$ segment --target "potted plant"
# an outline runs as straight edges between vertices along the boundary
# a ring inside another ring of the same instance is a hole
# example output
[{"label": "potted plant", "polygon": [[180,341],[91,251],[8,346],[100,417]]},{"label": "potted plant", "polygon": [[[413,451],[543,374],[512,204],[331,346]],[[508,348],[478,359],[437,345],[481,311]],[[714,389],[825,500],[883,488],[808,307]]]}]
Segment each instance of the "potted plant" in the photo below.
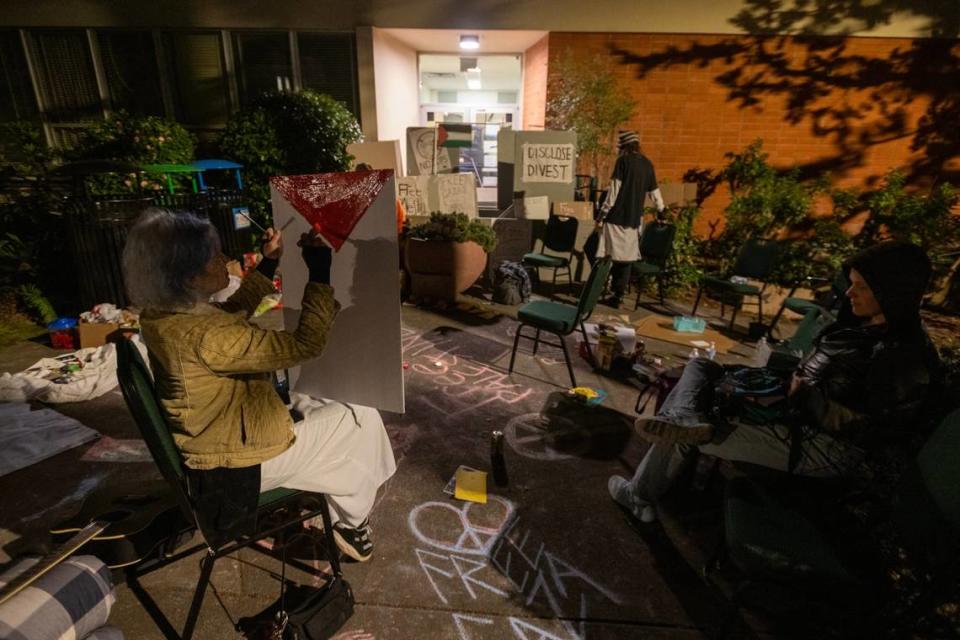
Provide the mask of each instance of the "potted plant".
[{"label": "potted plant", "polygon": [[432,212],[428,222],[412,227],[409,232],[405,248],[405,264],[410,277],[411,295],[420,298],[434,298],[446,301],[453,301],[459,293],[463,292],[476,282],[486,267],[487,255],[496,245],[496,236],[491,228],[478,220],[471,220],[463,213],[448,213]]}]

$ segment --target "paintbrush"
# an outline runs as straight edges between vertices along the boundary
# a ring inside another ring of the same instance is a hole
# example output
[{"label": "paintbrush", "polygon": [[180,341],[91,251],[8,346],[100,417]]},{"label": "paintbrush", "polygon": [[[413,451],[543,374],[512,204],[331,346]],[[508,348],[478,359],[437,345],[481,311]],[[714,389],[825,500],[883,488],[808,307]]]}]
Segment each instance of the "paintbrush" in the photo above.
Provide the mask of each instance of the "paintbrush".
[{"label": "paintbrush", "polygon": [[[265,233],[266,229],[263,227],[247,214],[243,212],[237,212],[241,215],[247,219],[258,228]],[[282,231],[288,227],[295,220],[292,216],[278,231]]]}]

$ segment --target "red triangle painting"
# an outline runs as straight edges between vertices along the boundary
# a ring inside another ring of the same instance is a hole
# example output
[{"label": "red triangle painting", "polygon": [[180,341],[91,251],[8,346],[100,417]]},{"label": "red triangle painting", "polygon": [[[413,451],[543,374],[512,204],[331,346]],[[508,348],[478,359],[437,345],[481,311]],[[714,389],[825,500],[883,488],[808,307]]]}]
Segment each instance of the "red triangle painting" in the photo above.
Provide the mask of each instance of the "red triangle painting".
[{"label": "red triangle painting", "polygon": [[308,222],[335,250],[339,250],[392,175],[392,170],[335,173],[270,177],[270,183]]}]

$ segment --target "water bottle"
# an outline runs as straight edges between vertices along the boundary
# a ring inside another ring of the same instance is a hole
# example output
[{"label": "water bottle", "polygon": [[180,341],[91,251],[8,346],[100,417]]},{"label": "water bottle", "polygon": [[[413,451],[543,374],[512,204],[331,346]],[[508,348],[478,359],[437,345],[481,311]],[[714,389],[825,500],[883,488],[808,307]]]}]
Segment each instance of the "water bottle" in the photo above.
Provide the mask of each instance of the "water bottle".
[{"label": "water bottle", "polygon": [[491,434],[491,468],[494,481],[497,486],[508,486],[508,477],[503,454],[503,441],[504,435],[502,431],[498,430],[494,430]]},{"label": "water bottle", "polygon": [[771,354],[771,348],[769,345],[765,336],[763,336],[756,344],[753,359],[752,366],[759,368],[766,366]]},{"label": "water bottle", "polygon": [[715,342],[710,342],[709,346],[706,351],[706,357],[712,361],[715,359],[717,352]]}]

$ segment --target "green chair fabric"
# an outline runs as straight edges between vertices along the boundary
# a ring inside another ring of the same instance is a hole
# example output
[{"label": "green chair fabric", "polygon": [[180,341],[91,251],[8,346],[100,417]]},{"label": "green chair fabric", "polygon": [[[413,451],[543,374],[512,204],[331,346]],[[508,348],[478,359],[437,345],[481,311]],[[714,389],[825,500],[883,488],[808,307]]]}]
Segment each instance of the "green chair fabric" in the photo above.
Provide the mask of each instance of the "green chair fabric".
[{"label": "green chair fabric", "polygon": [[[557,335],[559,344],[547,343],[562,348],[573,387],[577,386],[575,377],[564,338],[579,327],[589,350],[589,345],[583,323],[592,313],[602,293],[603,288],[609,276],[612,263],[609,259],[603,259],[595,263],[576,306],[550,301],[534,301],[526,304],[518,310],[519,325],[516,333],[510,360],[509,371],[513,370],[520,338],[534,340],[533,354],[535,355],[540,342],[540,331],[544,330]],[[530,326],[536,328],[536,335],[532,338],[522,334],[524,326]]]},{"label": "green chair fabric", "polygon": [[[640,243],[640,249],[641,259],[633,263],[631,276],[640,279],[647,277],[653,277],[657,279],[658,292],[661,305],[665,302],[664,284],[663,280],[667,272],[667,263],[672,253],[676,230],[675,225],[657,220],[645,225],[641,234]],[[635,310],[639,308],[641,288],[638,284]]]},{"label": "green chair fabric", "polygon": [[[551,214],[548,219],[540,253],[532,252],[523,255],[522,264],[534,268],[534,272],[539,282],[539,268],[553,269],[553,286],[555,289],[558,271],[562,269],[566,270],[568,280],[572,283],[572,272],[570,268],[572,253],[575,247],[579,222],[577,218],[561,216]],[[553,255],[545,253],[548,249],[555,254],[567,254],[565,255]]]},{"label": "green chair fabric", "polygon": [[[733,328],[739,308],[744,297],[756,297],[758,305],[758,322],[763,324],[763,293],[781,255],[782,246],[779,241],[756,238],[750,238],[741,248],[732,270],[725,274],[708,274],[702,277],[691,313],[695,316],[704,290],[710,290],[720,293],[722,305],[731,304],[733,309],[730,324]],[[731,282],[733,276],[761,281],[762,286],[758,287],[752,284]]]},{"label": "green chair fabric", "polygon": [[[731,559],[749,582],[785,584],[803,589],[808,595],[857,608],[864,607],[875,592],[869,584],[851,571],[837,555],[832,545],[807,518],[785,507],[754,482],[742,477],[728,482],[724,503],[725,547]],[[924,445],[913,464],[909,465],[900,477],[891,506],[892,523],[904,548],[933,578],[924,588],[928,593],[917,598],[920,603],[928,596],[935,598],[950,589],[960,568],[960,461],[960,409],[944,418]]]}]

